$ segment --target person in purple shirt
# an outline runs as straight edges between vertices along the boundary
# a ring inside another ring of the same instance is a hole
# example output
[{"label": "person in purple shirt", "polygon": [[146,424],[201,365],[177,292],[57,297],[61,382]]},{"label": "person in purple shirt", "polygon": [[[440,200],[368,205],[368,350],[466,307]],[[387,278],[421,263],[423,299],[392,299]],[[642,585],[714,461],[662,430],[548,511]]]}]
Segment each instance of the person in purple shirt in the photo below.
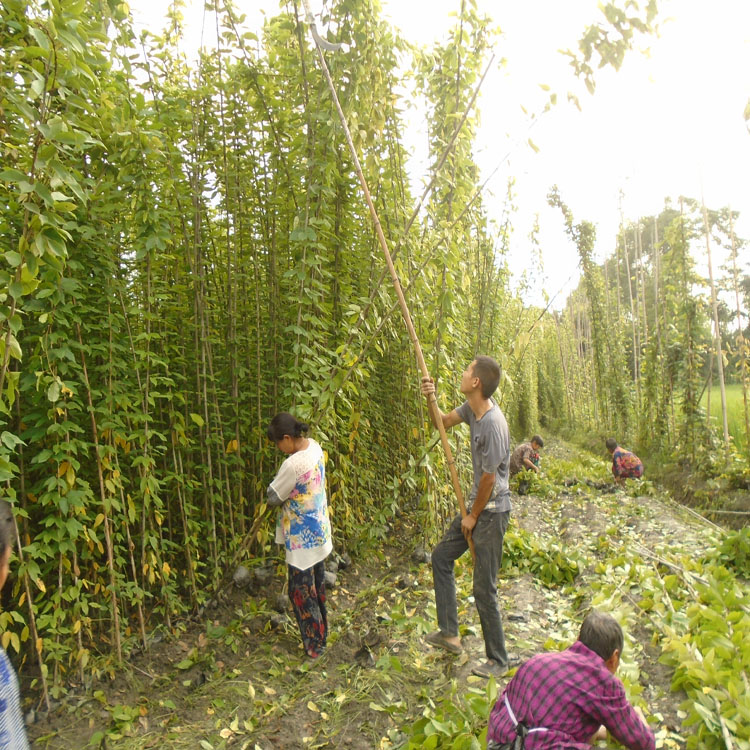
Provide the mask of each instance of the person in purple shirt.
[{"label": "person in purple shirt", "polygon": [[615,739],[630,750],[655,750],[655,735],[637,710],[628,702],[622,682],[615,676],[624,644],[623,632],[616,620],[607,614],[594,610],[583,621],[578,640],[567,650],[536,655],[520,667],[492,709],[487,734],[489,750],[587,750],[594,741],[606,738],[607,729]]}]

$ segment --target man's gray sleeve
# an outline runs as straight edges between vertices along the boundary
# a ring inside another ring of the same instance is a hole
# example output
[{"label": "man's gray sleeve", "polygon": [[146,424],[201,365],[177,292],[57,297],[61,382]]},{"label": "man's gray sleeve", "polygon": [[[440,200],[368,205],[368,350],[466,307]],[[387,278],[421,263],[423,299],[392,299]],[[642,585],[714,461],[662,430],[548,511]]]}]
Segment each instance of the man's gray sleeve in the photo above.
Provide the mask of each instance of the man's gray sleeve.
[{"label": "man's gray sleeve", "polygon": [[509,436],[503,431],[498,423],[494,422],[490,425],[490,429],[486,432],[480,457],[481,459],[481,468],[484,473],[495,473],[508,453],[509,449]]},{"label": "man's gray sleeve", "polygon": [[460,406],[455,409],[461,420],[466,423],[470,423],[470,419],[471,409],[468,403],[468,401],[464,401]]}]

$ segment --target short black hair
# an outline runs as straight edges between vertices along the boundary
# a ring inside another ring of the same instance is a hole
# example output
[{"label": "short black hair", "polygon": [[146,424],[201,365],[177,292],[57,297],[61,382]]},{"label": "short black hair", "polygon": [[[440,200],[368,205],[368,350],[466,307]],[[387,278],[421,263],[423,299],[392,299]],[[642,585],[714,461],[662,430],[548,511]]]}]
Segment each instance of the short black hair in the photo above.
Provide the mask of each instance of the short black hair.
[{"label": "short black hair", "polygon": [[606,661],[612,656],[615,650],[619,650],[621,656],[624,646],[624,637],[622,629],[618,622],[610,615],[593,609],[585,618],[580,629],[579,641]]},{"label": "short black hair", "polygon": [[16,538],[16,529],[12,506],[7,500],[0,498],[0,559],[4,556],[7,548],[14,549]]},{"label": "short black hair", "polygon": [[482,394],[484,398],[490,398],[494,393],[498,387],[502,371],[500,365],[492,357],[485,355],[477,355],[474,360],[473,375],[480,379]]},{"label": "short black hair", "polygon": [[606,441],[606,448],[610,451],[614,451],[618,446],[618,445],[617,441],[613,438],[608,438]]},{"label": "short black hair", "polygon": [[298,420],[291,414],[287,412],[280,412],[273,417],[267,429],[267,435],[269,439],[277,443],[283,439],[285,435],[296,438],[301,437],[303,433],[309,431],[309,425]]},{"label": "short black hair", "polygon": [[541,436],[537,434],[532,437],[531,442],[536,443],[540,447],[544,447],[544,442]]}]

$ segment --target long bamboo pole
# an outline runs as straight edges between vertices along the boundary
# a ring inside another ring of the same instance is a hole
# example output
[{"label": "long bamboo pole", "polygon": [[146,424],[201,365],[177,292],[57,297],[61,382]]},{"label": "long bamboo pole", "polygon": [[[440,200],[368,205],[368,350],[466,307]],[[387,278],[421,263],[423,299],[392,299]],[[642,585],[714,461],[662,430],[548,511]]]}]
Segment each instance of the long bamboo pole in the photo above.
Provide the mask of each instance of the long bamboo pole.
[{"label": "long bamboo pole", "polygon": [[[417,361],[423,377],[430,376],[403,292],[374,203],[371,196],[346,119],[340,104],[332,78],[324,57],[315,23],[309,5],[309,0],[303,0],[308,23],[310,24],[320,64],[324,74],[346,138],[350,152],[374,226],[394,287],[404,321],[414,348]],[[466,508],[458,474],[445,428],[442,421],[435,394],[431,393],[427,398],[429,410],[433,423],[437,425],[442,445],[450,472],[453,486],[457,497],[462,517],[467,515]],[[469,546],[474,559],[475,555],[473,540],[469,538]]]}]

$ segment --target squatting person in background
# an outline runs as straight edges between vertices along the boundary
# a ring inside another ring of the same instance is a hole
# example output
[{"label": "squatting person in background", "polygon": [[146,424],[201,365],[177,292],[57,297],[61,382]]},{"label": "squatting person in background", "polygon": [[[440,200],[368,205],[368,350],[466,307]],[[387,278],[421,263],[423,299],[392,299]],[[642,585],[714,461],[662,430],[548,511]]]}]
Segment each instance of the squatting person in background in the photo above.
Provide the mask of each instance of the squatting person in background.
[{"label": "squatting person in background", "polygon": [[[498,363],[489,356],[477,356],[462,374],[460,390],[467,400],[448,414],[438,413],[446,430],[462,422],[469,423],[473,476],[473,485],[469,495],[466,517],[457,514],[432,554],[433,577],[439,630],[424,637],[429,644],[458,654],[462,649],[459,636],[454,563],[468,548],[469,537],[473,540],[476,554],[473,578],[473,592],[483,634],[487,661],[474,667],[471,672],[481,677],[500,676],[512,665],[506,650],[503,628],[497,601],[497,575],[502,559],[503,541],[511,510],[508,474],[510,437],[505,416],[491,397],[499,384],[501,372]],[[422,391],[425,396],[435,392],[435,385],[431,378],[422,378]]]},{"label": "squatting person in background", "polygon": [[515,449],[511,455],[509,469],[510,477],[514,476],[524,469],[532,470],[538,473],[540,471],[539,467],[540,457],[539,453],[545,443],[539,434],[533,436],[530,442],[520,444]]},{"label": "squatting person in background", "polygon": [[[18,681],[16,675],[4,649],[0,646],[0,747],[4,750],[28,750],[29,746],[27,738],[23,716],[21,711]],[[0,499],[0,590],[2,590],[9,572],[9,561],[16,537],[15,522],[11,505],[4,499]]]},{"label": "squatting person in background", "polygon": [[266,434],[287,457],[267,490],[268,504],[280,507],[276,529],[276,543],[284,544],[288,569],[289,595],[301,633],[305,652],[312,658],[317,658],[325,648],[328,630],[326,604],[324,559],[332,552],[332,538],[326,498],[324,456],[320,445],[314,440],[303,436],[310,428],[285,411],[273,417]]},{"label": "squatting person in background", "polygon": [[624,646],[623,632],[618,622],[610,615],[593,610],[584,620],[580,630],[579,639],[567,650],[536,655],[520,667],[491,710],[488,731],[488,750],[560,750],[588,750],[594,741],[606,739],[607,729],[617,741],[631,750],[656,750],[654,733],[628,701],[622,683],[615,675]]},{"label": "squatting person in background", "polygon": [[617,483],[622,484],[626,478],[641,478],[644,472],[644,468],[640,459],[633,453],[619,446],[617,442],[613,437],[606,440],[606,448],[612,456],[612,472]]}]

